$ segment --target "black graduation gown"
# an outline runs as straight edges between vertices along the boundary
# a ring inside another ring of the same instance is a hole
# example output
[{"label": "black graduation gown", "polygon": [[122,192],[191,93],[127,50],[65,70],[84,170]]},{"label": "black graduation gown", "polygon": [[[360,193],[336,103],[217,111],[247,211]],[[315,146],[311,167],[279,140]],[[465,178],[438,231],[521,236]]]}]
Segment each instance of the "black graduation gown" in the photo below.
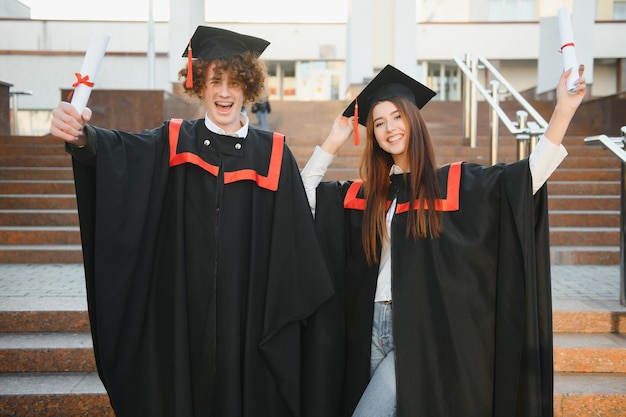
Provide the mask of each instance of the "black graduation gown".
[{"label": "black graduation gown", "polygon": [[96,166],[78,162],[80,150],[74,153],[74,167],[87,285],[89,313],[98,370],[117,416],[183,417],[190,416],[266,417],[335,414],[342,385],[327,379],[328,367],[338,367],[331,343],[339,327],[326,327],[317,315],[321,310],[329,320],[336,310],[328,309],[334,290],[319,247],[312,218],[296,163],[282,136],[251,128],[245,141],[208,132],[203,120],[182,122],[178,139],[173,122],[143,133],[127,133],[88,126],[88,136],[96,138]]},{"label": "black graduation gown", "polygon": [[[398,416],[479,417],[543,417],[552,415],[553,389],[551,299],[546,186],[533,197],[528,162],[524,160],[513,164],[484,167],[472,164],[455,164],[439,169],[442,198],[439,208],[443,210],[443,232],[439,238],[414,240],[405,237],[407,199],[402,175],[393,176],[390,199],[398,196],[398,208],[393,218],[391,250],[392,256],[393,322],[395,346]],[[361,223],[364,204],[359,183],[321,183],[317,191],[316,223],[334,278],[344,277],[347,342],[345,416],[351,414],[368,382],[372,317],[378,265],[367,266],[361,242]]]}]

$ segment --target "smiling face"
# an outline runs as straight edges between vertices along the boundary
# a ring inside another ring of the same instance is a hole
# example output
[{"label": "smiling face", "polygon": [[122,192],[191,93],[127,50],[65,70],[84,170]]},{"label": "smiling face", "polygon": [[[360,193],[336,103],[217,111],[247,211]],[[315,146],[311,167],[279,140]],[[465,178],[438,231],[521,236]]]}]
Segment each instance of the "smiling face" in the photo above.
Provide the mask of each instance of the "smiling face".
[{"label": "smiling face", "polygon": [[407,167],[407,151],[409,138],[406,134],[407,128],[401,114],[395,104],[389,101],[381,101],[373,106],[372,110],[374,136],[380,148],[392,156],[394,163],[406,171]]},{"label": "smiling face", "polygon": [[207,69],[207,77],[206,88],[203,95],[208,118],[227,133],[233,133],[241,128],[241,110],[244,103],[244,94],[243,87],[240,82],[233,78],[229,72],[225,71],[215,71],[215,63]]}]

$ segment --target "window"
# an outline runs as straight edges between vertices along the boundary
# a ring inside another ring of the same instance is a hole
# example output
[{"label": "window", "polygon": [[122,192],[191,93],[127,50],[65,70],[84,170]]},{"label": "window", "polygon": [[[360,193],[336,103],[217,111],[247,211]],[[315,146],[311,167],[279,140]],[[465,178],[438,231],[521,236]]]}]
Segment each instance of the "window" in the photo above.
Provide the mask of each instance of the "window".
[{"label": "window", "polygon": [[626,0],[615,0],[613,6],[613,19],[616,20],[626,20]]},{"label": "window", "polygon": [[533,21],[537,20],[535,2],[535,0],[488,0],[488,21]]}]

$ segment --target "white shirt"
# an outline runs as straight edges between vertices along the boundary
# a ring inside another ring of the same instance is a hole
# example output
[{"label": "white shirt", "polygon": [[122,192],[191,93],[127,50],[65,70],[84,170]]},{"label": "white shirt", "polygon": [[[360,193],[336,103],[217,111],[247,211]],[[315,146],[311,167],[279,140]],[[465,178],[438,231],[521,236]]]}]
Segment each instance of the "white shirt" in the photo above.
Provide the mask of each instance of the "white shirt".
[{"label": "white shirt", "polygon": [[[541,136],[535,148],[529,158],[529,166],[532,179],[533,195],[539,190],[568,154],[563,145],[558,146]],[[302,171],[301,176],[312,213],[315,214],[316,200],[316,189],[335,156],[326,152],[317,145],[313,154]],[[381,254],[376,293],[374,301],[388,301],[392,300],[391,277],[391,253],[390,249],[391,231],[391,224],[395,210],[396,201],[394,198],[386,216],[386,225],[389,239],[382,242]],[[393,164],[390,175],[403,173],[401,169]]]},{"label": "white shirt", "polygon": [[231,136],[240,138],[244,138],[247,136],[249,124],[249,119],[245,114],[241,113],[240,116],[241,128],[235,132],[229,134],[227,133],[208,118],[208,114],[205,114],[205,125],[209,131],[217,134]]}]

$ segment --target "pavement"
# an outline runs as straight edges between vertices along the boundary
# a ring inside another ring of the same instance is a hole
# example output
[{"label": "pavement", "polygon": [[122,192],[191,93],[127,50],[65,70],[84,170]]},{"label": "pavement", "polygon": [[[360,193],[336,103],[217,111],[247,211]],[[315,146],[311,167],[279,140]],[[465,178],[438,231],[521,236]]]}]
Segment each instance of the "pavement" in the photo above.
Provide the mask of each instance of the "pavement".
[{"label": "pavement", "polygon": [[[79,264],[0,264],[0,311],[83,311],[87,308],[83,266]],[[626,307],[619,304],[620,285],[620,267],[616,265],[553,265],[552,270],[552,284],[553,310],[560,311],[599,310],[626,311]]]}]

